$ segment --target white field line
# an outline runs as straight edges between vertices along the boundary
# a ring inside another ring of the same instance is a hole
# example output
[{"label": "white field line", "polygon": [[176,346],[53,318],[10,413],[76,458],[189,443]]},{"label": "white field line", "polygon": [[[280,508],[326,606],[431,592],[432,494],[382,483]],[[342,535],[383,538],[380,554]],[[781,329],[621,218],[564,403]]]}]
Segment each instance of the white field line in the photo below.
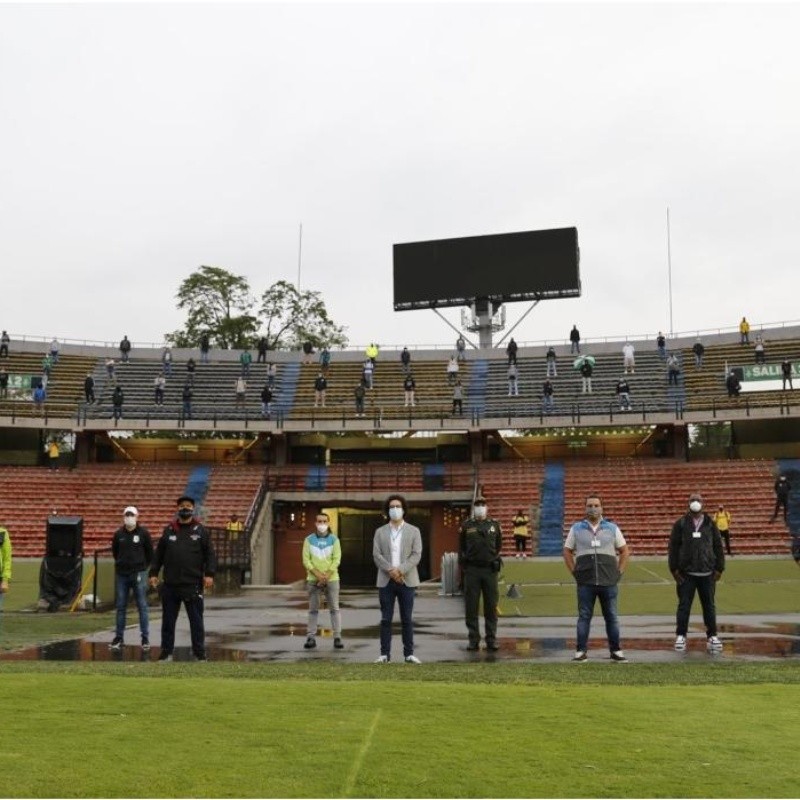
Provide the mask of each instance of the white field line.
[{"label": "white field line", "polygon": [[363,763],[364,759],[374,737],[382,711],[382,709],[378,709],[373,718],[364,740],[353,762],[345,785],[342,792],[342,797],[349,797],[355,784]]}]

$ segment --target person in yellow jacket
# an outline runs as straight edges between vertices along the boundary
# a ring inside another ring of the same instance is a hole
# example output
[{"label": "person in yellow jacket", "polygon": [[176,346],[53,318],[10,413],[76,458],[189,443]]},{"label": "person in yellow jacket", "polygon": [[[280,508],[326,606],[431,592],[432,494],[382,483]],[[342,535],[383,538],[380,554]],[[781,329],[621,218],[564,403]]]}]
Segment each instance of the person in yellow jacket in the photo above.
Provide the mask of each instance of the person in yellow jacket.
[{"label": "person in yellow jacket", "polygon": [[516,559],[527,559],[526,546],[527,541],[530,537],[529,524],[529,518],[520,508],[512,521],[514,539],[516,550]]},{"label": "person in yellow jacket", "polygon": [[49,466],[51,470],[57,470],[59,462],[60,452],[58,444],[54,439],[48,445]]},{"label": "person in yellow jacket", "polygon": [[740,339],[740,344],[742,345],[749,344],[749,337],[750,325],[744,316],[743,317],[739,325]]},{"label": "person in yellow jacket", "polygon": [[712,518],[717,527],[724,542],[727,555],[732,555],[730,541],[730,530],[731,514],[725,508],[723,504],[719,504],[718,510],[715,513]]},{"label": "person in yellow jacket", "polygon": [[5,527],[0,527],[0,611],[2,610],[3,602],[5,595],[8,591],[11,578],[12,564],[12,549],[10,536],[8,531]]}]

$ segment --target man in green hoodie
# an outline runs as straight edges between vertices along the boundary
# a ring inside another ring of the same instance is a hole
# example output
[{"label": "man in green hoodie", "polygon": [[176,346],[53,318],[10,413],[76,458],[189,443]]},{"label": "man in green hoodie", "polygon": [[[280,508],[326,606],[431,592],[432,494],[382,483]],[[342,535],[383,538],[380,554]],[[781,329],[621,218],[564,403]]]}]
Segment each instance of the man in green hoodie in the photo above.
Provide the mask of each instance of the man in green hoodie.
[{"label": "man in green hoodie", "polygon": [[316,638],[318,627],[318,615],[320,604],[320,596],[324,594],[330,614],[335,649],[342,649],[344,645],[341,636],[341,620],[339,604],[339,592],[340,580],[338,570],[341,559],[341,545],[338,537],[333,534],[330,528],[328,515],[321,511],[315,517],[315,531],[306,537],[303,544],[302,560],[307,572],[306,585],[309,597],[307,636],[304,649],[316,649]]}]

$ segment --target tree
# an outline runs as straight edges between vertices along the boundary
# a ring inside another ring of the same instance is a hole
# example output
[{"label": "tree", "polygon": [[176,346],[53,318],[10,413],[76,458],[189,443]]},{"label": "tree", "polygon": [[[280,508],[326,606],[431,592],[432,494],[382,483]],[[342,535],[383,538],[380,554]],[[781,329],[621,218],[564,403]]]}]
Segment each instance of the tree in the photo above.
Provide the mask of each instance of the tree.
[{"label": "tree", "polygon": [[344,327],[336,324],[330,318],[320,293],[315,291],[300,291],[292,284],[284,280],[276,282],[263,293],[260,311],[261,328],[270,349],[299,349],[307,340],[316,348],[342,346],[346,346],[348,341]]},{"label": "tree", "polygon": [[184,328],[166,336],[166,340],[175,347],[196,347],[203,333],[208,333],[211,346],[225,349],[240,348],[251,345],[258,326],[258,319],[251,314],[255,301],[251,294],[249,283],[244,276],[237,276],[220,267],[202,266],[182,282],[177,294],[178,308],[187,311],[188,317]]}]

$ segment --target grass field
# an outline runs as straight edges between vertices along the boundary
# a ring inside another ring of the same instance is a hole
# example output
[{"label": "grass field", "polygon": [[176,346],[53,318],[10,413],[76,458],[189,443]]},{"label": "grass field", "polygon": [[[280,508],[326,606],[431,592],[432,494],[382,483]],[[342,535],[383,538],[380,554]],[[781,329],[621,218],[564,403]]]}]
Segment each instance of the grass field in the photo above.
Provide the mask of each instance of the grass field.
[{"label": "grass field", "polygon": [[[270,663],[0,662],[0,666],[3,797],[797,797],[797,778],[791,755],[800,703],[800,663],[794,659],[780,662],[715,661],[613,664],[474,663],[376,666],[327,662]],[[795,613],[800,609],[800,571],[791,560],[746,561],[733,559],[717,594],[720,613],[774,612]],[[39,564],[15,564],[14,593],[8,596],[2,627],[3,647],[10,649],[109,628],[112,614],[34,614],[22,610],[35,603]],[[504,615],[575,616],[574,588],[560,563],[510,562],[504,572],[505,582],[521,584],[522,600],[503,599]],[[674,614],[675,594],[663,561],[632,561],[621,592],[621,613]]]}]

